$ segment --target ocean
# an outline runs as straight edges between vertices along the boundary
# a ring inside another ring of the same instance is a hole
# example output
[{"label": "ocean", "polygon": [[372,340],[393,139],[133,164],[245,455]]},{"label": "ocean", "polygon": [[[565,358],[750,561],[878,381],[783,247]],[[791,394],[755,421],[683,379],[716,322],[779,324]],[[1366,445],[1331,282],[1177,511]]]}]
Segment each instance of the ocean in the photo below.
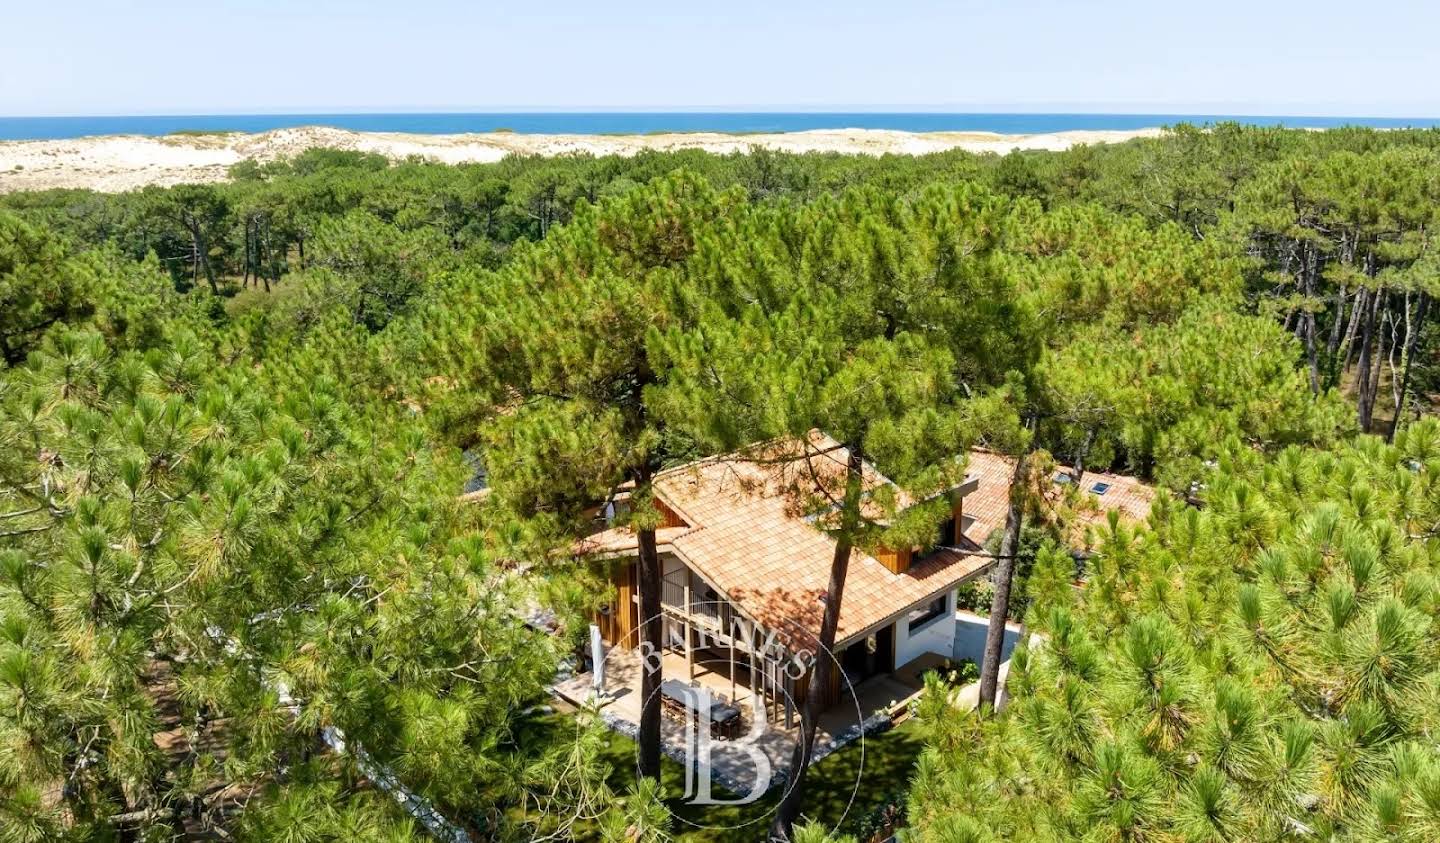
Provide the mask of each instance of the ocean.
[{"label": "ocean", "polygon": [[1186,122],[1196,124],[1232,121],[1248,124],[1316,128],[1356,125],[1380,128],[1440,127],[1440,118],[1396,118],[1148,114],[1005,113],[759,112],[595,112],[589,113],[523,112],[519,113],[394,113],[128,116],[0,117],[0,140],[35,140],[123,134],[158,136],[181,132],[234,131],[252,133],[287,127],[322,125],[358,131],[433,134],[483,133],[503,130],[531,134],[640,134],[670,132],[773,133],[823,129],[867,128],[920,132],[943,131],[985,131],[1006,134],[1030,134],[1077,130],[1131,130]]}]

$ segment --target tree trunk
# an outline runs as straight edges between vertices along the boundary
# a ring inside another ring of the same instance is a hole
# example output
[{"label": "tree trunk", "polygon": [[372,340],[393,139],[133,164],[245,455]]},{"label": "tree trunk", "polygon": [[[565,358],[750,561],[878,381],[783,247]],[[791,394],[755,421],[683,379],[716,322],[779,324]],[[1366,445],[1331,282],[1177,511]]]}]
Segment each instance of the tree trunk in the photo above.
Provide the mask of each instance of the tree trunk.
[{"label": "tree trunk", "polygon": [[1316,345],[1316,319],[1313,311],[1306,311],[1305,343],[1308,365],[1308,375],[1312,396],[1318,395],[1320,388],[1318,361]]},{"label": "tree trunk", "polygon": [[1370,398],[1371,394],[1369,383],[1372,366],[1372,346],[1375,335],[1376,322],[1381,304],[1381,293],[1377,291],[1366,297],[1369,301],[1368,311],[1362,319],[1362,327],[1356,371],[1357,375],[1357,421],[1362,432],[1369,432],[1373,408]]},{"label": "tree trunk", "polygon": [[1332,323],[1326,351],[1327,369],[1327,389],[1335,385],[1337,370],[1337,355],[1339,351],[1346,311],[1346,288],[1342,282],[1337,288],[1335,303],[1335,312]]},{"label": "tree trunk", "polygon": [[[1403,339],[1400,334],[1400,316],[1392,311],[1389,315],[1390,328],[1387,339],[1387,351],[1384,358],[1384,364],[1389,374],[1389,383],[1392,403],[1397,412],[1400,401],[1400,375],[1399,368],[1404,362],[1397,363],[1396,358],[1397,352],[1403,355],[1408,346],[1409,338],[1413,329],[1412,324],[1412,297],[1410,291],[1405,290],[1400,310],[1403,315],[1405,333]],[[1394,417],[1386,433],[1394,427]]]},{"label": "tree trunk", "polygon": [[1015,565],[1015,558],[1023,516],[1022,504],[1024,492],[1023,487],[1029,453],[1025,452],[1017,458],[1010,485],[1007,517],[997,562],[994,592],[981,670],[978,706],[983,710],[987,706],[993,711],[997,696],[999,671]]},{"label": "tree trunk", "polygon": [[1387,440],[1393,442],[1399,423],[1410,378],[1412,360],[1422,331],[1427,313],[1429,301],[1428,295],[1424,291],[1420,292],[1413,324],[1407,335],[1400,383],[1393,421],[1388,433]]},{"label": "tree trunk", "polygon": [[245,225],[244,232],[244,251],[242,277],[242,289],[249,286],[252,265],[253,221],[247,218]]},{"label": "tree trunk", "polygon": [[192,244],[195,251],[197,262],[204,272],[213,295],[219,295],[218,286],[215,273],[208,254],[208,244],[198,223],[191,223],[189,226],[192,237]]},{"label": "tree trunk", "polygon": [[1302,291],[1305,302],[1302,315],[1302,323],[1300,327],[1303,331],[1306,351],[1310,386],[1313,395],[1318,395],[1320,389],[1317,350],[1316,346],[1315,291],[1315,278],[1318,271],[1318,250],[1307,244],[1303,257],[1301,271],[1303,276]]},{"label": "tree trunk", "polygon": [[1096,435],[1096,431],[1093,427],[1087,430],[1085,439],[1077,451],[1072,469],[1071,476],[1074,483],[1079,486],[1083,479],[1085,462]]},{"label": "tree trunk", "polygon": [[790,840],[794,823],[799,818],[803,800],[803,787],[823,703],[823,690],[829,687],[837,665],[833,650],[854,537],[860,521],[859,509],[861,502],[863,458],[859,448],[851,445],[847,464],[845,492],[841,515],[842,521],[835,547],[819,637],[805,697],[801,709],[800,736],[791,759],[788,788],[776,812],[770,831],[771,840]]},{"label": "tree trunk", "polygon": [[191,287],[198,285],[198,280],[200,271],[199,250],[200,249],[192,233],[192,253],[191,258],[192,268]]},{"label": "tree trunk", "polygon": [[1354,356],[1357,335],[1359,330],[1359,326],[1365,316],[1370,303],[1371,294],[1368,288],[1362,287],[1356,292],[1356,301],[1352,308],[1350,323],[1347,330],[1343,346],[1344,350],[1342,370],[1349,370]]},{"label": "tree trunk", "polygon": [[[659,784],[661,771],[661,696],[663,643],[662,592],[663,573],[657,550],[654,522],[646,520],[637,531],[639,558],[637,565],[637,587],[639,599],[641,648],[641,716],[638,734],[640,775]],[[646,426],[646,408],[643,401],[643,390],[655,380],[647,359],[642,362],[636,378],[637,382],[634,403],[639,412],[633,429],[642,431]],[[632,475],[635,485],[634,494],[643,500],[653,493],[652,482],[654,468],[645,455]]]},{"label": "tree trunk", "polygon": [[1369,429],[1374,423],[1373,414],[1377,403],[1378,389],[1386,357],[1389,352],[1390,333],[1387,329],[1393,322],[1391,307],[1391,293],[1386,289],[1380,294],[1378,310],[1374,317],[1375,325],[1375,349],[1372,353],[1372,370],[1366,381],[1367,393],[1367,404],[1370,414]]},{"label": "tree trunk", "polygon": [[[662,659],[663,654],[661,593],[662,577],[654,528],[637,529],[639,556],[637,571],[637,588],[640,600],[639,612],[641,621],[640,634],[642,651],[641,714],[638,734],[640,775],[659,782],[661,770],[661,704],[660,687],[663,680]],[[637,483],[637,492],[648,486],[651,473],[648,466],[641,470],[642,485]]]},{"label": "tree trunk", "polygon": [[1346,311],[1346,288],[1343,283],[1338,285],[1335,300],[1335,314],[1332,322],[1330,334],[1327,344],[1327,354],[1331,359],[1335,356],[1339,348]]},{"label": "tree trunk", "polygon": [[[271,273],[275,273],[277,264],[273,259],[272,251],[270,247],[270,236],[268,230],[263,239],[263,254],[260,268],[256,276],[263,281],[265,293],[271,292]],[[278,274],[275,279],[278,281]]]}]

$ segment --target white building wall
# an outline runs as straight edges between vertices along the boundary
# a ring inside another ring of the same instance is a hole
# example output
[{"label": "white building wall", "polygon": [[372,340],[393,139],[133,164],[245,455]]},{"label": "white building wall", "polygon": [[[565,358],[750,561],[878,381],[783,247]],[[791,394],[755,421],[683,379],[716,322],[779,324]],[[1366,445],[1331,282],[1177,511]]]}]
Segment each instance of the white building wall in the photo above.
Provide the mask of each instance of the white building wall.
[{"label": "white building wall", "polygon": [[956,633],[955,594],[952,590],[946,597],[946,612],[911,634],[908,629],[908,621],[903,617],[895,622],[895,642],[896,654],[895,665],[897,669],[926,653],[935,653],[950,659],[954,650]]},{"label": "white building wall", "polygon": [[[954,638],[953,660],[958,661],[969,659],[979,665],[983,663],[984,647],[988,631],[988,619],[969,612],[958,612]],[[1019,624],[1007,623],[1002,645],[1001,657],[1002,663],[1008,660],[1019,637]]]}]

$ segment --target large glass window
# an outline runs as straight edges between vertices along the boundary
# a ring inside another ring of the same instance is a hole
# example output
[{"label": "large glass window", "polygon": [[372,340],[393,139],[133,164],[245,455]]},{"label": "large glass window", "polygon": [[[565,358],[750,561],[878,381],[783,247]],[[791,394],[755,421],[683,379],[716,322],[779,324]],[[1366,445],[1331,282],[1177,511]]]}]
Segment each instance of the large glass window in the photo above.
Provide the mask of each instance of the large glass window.
[{"label": "large glass window", "polygon": [[917,607],[910,612],[907,621],[907,631],[912,634],[945,615],[947,606],[948,595],[942,594],[930,603]]}]

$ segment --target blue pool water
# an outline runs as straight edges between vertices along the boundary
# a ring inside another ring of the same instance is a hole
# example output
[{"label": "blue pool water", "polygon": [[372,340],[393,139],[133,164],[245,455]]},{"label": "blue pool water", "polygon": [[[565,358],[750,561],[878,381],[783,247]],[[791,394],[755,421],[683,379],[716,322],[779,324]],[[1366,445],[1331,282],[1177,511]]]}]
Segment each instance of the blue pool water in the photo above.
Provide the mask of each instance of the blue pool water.
[{"label": "blue pool water", "polygon": [[585,113],[527,112],[519,113],[402,113],[122,116],[0,117],[0,140],[55,139],[117,134],[162,135],[184,131],[221,131],[260,132],[278,128],[318,125],[361,131],[443,134],[508,130],[520,133],[567,134],[637,134],[661,132],[788,132],[818,129],[863,128],[911,131],[986,131],[1010,134],[1044,133],[1071,130],[1129,130],[1187,122],[1200,124],[1231,120],[1251,124],[1315,128],[1354,125],[1387,128],[1440,126],[1440,118],[1399,118],[1137,114],[1010,113],[752,112],[599,112]]}]

